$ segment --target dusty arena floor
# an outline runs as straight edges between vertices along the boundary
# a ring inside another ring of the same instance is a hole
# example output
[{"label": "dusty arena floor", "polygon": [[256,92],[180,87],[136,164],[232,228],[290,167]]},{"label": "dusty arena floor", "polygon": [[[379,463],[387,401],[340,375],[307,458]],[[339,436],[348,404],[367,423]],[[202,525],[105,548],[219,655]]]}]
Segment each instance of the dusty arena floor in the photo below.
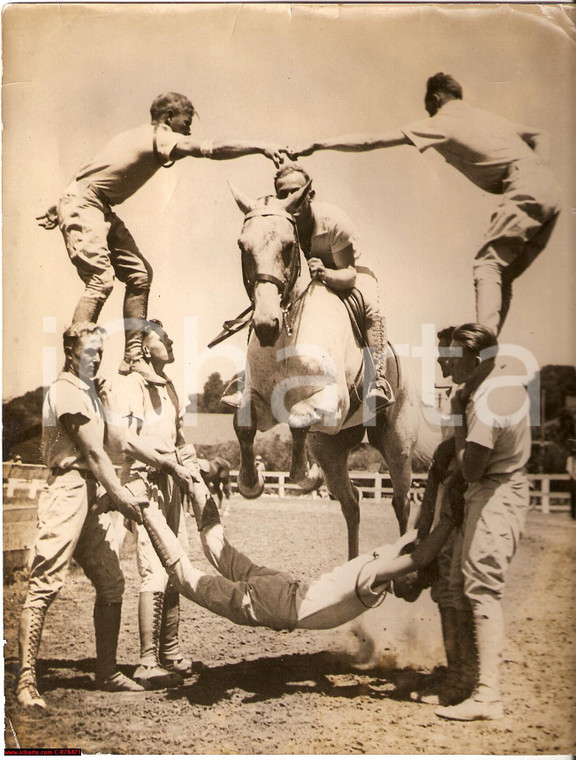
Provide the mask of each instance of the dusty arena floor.
[{"label": "dusty arena floor", "polygon": [[[565,514],[546,516],[531,512],[526,536],[510,571],[505,603],[508,640],[502,677],[507,717],[494,723],[453,723],[436,718],[433,707],[412,702],[409,695],[425,675],[443,662],[439,618],[427,592],[413,605],[388,597],[382,607],[367,613],[354,625],[332,631],[283,633],[238,627],[184,601],[181,638],[196,664],[196,674],[177,690],[127,695],[106,694],[92,690],[94,646],[92,631],[92,589],[77,567],[48,614],[40,656],[41,690],[50,708],[43,714],[26,715],[17,708],[14,691],[17,668],[16,628],[26,586],[21,580],[4,588],[6,656],[6,746],[15,746],[14,731],[22,747],[79,747],[84,753],[175,754],[571,754],[575,747],[574,661],[576,524]],[[252,503],[235,496],[226,523],[230,539],[257,561],[308,579],[344,560],[346,543],[344,523],[336,503],[321,500],[264,498]],[[136,612],[138,585],[132,538],[127,539],[124,552],[127,584],[119,656],[121,666],[129,675],[137,664],[138,638]],[[364,551],[397,536],[397,531],[389,504],[363,502],[361,547]],[[191,556],[200,566],[208,568],[192,530]],[[359,670],[355,660],[369,663]]]}]

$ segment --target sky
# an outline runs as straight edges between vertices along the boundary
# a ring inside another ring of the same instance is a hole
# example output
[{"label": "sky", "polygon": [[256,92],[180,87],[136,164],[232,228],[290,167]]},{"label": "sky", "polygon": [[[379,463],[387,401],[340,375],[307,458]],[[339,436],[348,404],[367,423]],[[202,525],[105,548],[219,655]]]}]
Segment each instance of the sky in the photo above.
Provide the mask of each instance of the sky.
[{"label": "sky", "polygon": [[[61,338],[83,289],[57,229],[49,232],[35,225],[35,218],[56,201],[75,171],[110,138],[149,119],[149,105],[157,94],[171,89],[188,95],[199,112],[191,133],[200,140],[235,138],[294,145],[343,134],[380,133],[426,116],[423,101],[426,77],[443,70],[462,82],[466,100],[514,121],[548,130],[552,138],[552,166],[561,185],[563,210],[549,247],[516,284],[512,308],[500,340],[527,348],[541,364],[576,364],[576,256],[576,184],[574,173],[575,10],[569,6],[436,6],[139,5],[40,5],[8,5],[3,22],[3,398],[8,399],[52,380],[62,361]],[[498,198],[481,192],[431,150],[422,155],[411,146],[355,154],[325,151],[300,161],[313,178],[317,198],[345,209],[358,228],[362,251],[379,276],[389,335],[395,344],[420,345],[423,323],[441,327],[474,319],[472,260]],[[228,161],[184,158],[169,170],[161,170],[134,196],[116,209],[155,271],[148,315],[162,319],[174,340],[177,359],[170,372],[182,394],[199,391],[211,371],[230,378],[245,349],[246,332],[210,352],[205,347],[226,319],[233,318],[249,304],[243,289],[237,240],[243,219],[229,191],[229,182],[255,198],[272,192],[274,165],[260,155]],[[121,336],[112,323],[121,316],[123,285],[117,283],[100,319],[112,329],[102,369],[114,373],[123,353]]]}]

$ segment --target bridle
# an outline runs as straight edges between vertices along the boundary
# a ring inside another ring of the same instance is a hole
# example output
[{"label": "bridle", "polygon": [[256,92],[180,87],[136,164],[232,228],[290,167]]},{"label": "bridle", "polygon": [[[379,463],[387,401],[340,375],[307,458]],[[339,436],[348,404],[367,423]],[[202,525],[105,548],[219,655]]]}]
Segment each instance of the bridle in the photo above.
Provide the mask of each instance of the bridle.
[{"label": "bridle", "polygon": [[256,284],[268,282],[274,284],[277,288],[281,297],[280,305],[282,309],[290,308],[290,298],[301,271],[300,258],[300,242],[296,222],[293,216],[287,212],[279,209],[271,209],[264,208],[251,211],[245,216],[244,223],[253,218],[271,216],[286,218],[292,225],[294,232],[294,238],[292,246],[289,277],[284,281],[270,273],[260,272],[254,278],[250,278],[247,273],[246,260],[247,255],[244,249],[240,246],[242,257],[242,273],[244,285],[248,296],[253,304],[254,300],[254,292]]},{"label": "bridle", "polygon": [[251,326],[255,307],[254,298],[254,290],[257,283],[262,282],[268,282],[276,285],[281,297],[280,305],[283,315],[285,329],[290,336],[292,332],[292,328],[289,322],[289,314],[295,304],[302,299],[312,284],[312,280],[300,295],[291,301],[292,293],[301,271],[300,254],[300,242],[295,219],[292,215],[281,209],[274,209],[262,208],[251,211],[245,216],[244,223],[248,220],[256,217],[275,216],[285,218],[292,224],[294,232],[291,255],[290,270],[288,278],[284,281],[270,273],[259,273],[252,280],[247,273],[246,261],[247,255],[244,249],[240,246],[242,261],[242,273],[245,290],[252,304],[235,318],[224,322],[222,331],[207,345],[211,348],[247,327]]}]

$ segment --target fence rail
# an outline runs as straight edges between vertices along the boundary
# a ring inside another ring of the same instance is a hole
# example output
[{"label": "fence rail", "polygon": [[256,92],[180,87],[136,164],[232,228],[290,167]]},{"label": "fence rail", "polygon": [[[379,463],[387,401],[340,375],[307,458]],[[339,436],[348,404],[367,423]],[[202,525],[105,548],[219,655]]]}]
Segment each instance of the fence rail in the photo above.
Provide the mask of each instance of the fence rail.
[{"label": "fence rail", "polygon": [[[570,493],[568,482],[571,477],[567,474],[530,474],[527,476],[530,483],[530,501],[532,507],[539,507],[544,514],[553,511],[570,511]],[[351,479],[364,497],[376,499],[391,498],[393,494],[392,483],[390,477],[387,473],[372,473],[364,471],[349,471]],[[266,471],[265,475],[266,483],[266,490],[277,492],[280,499],[290,494],[295,495],[302,491],[300,487],[289,481],[288,473],[276,471]],[[414,475],[411,492],[413,496],[423,496],[427,479],[427,473],[419,473]],[[566,482],[566,490],[552,490],[551,483]],[[230,471],[231,479],[234,489],[236,486],[237,471]],[[313,497],[319,496],[314,492]]]},{"label": "fence rail", "polygon": [[[35,502],[39,491],[43,488],[48,476],[48,469],[39,465],[29,465],[18,463],[3,463],[3,484],[4,510],[18,507],[15,502]],[[540,508],[543,513],[554,511],[568,511],[570,507],[570,487],[568,483],[570,476],[565,474],[528,474],[531,488],[531,506]],[[351,471],[349,475],[364,497],[376,499],[390,498],[393,494],[390,476],[386,473],[373,473],[365,471]],[[265,475],[267,491],[277,493],[280,498],[301,493],[300,487],[290,482],[288,473],[279,471],[267,471]],[[427,477],[425,473],[414,475],[412,493],[416,497],[423,495]],[[236,487],[237,471],[231,471],[232,486]],[[318,498],[318,493],[311,495]]]}]

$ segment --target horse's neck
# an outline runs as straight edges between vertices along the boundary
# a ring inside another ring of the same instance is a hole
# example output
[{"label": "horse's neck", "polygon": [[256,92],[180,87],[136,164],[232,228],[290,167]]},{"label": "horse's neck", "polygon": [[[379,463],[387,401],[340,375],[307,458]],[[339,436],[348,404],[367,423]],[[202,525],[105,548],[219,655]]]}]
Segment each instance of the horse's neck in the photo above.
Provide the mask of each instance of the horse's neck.
[{"label": "horse's neck", "polygon": [[302,249],[300,249],[300,273],[293,290],[294,299],[301,296],[311,284],[311,278],[306,257]]}]

